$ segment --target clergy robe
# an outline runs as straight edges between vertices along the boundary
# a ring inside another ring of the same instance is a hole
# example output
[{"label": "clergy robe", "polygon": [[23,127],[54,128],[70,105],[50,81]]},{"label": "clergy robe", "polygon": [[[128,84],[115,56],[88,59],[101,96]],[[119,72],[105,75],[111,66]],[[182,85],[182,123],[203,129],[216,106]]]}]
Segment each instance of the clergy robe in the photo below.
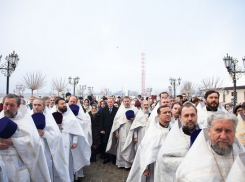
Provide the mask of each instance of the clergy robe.
[{"label": "clergy robe", "polygon": [[[129,108],[124,108],[126,107],[122,104],[118,110],[118,111],[114,119],[113,124],[109,138],[106,150],[107,153],[112,153],[110,154],[116,155],[116,165],[119,167],[131,168],[131,163],[127,162],[122,156],[121,153],[125,143],[130,128],[132,124],[132,121],[126,119],[126,117],[125,113],[129,110],[133,110],[134,112],[134,114],[137,110],[137,108],[131,105],[130,106]],[[116,139],[115,135],[116,135],[117,131],[119,134],[119,139]],[[131,150],[134,150],[132,147]]]},{"label": "clergy robe", "polygon": [[3,182],[8,182],[8,180],[6,170],[5,165],[2,159],[1,154],[0,157],[0,181]]},{"label": "clergy robe", "polygon": [[237,117],[238,119],[238,125],[236,131],[236,136],[240,142],[241,142],[244,147],[245,145],[245,114],[244,116],[243,112],[240,112]]},{"label": "clergy robe", "polygon": [[241,182],[245,181],[245,153],[240,153],[237,157],[234,163],[233,164],[231,169],[227,177],[226,182]]},{"label": "clergy robe", "polygon": [[[200,129],[208,127],[207,126],[207,120],[208,116],[214,112],[216,111],[207,111],[207,110],[206,106],[204,102],[200,102],[197,107],[197,118],[198,118],[197,122],[200,128]],[[216,109],[219,111],[227,112],[224,107],[219,104],[218,108]]]},{"label": "clergy robe", "polygon": [[[41,138],[42,143],[46,160],[48,167],[51,180],[51,181],[58,182],[66,182],[70,181],[68,165],[65,161],[66,156],[65,155],[65,151],[64,149],[62,136],[60,131],[48,107],[46,107],[43,113],[45,116],[46,125],[44,129],[44,134]],[[33,114],[33,110],[31,110],[30,114]]]},{"label": "clergy robe", "polygon": [[182,126],[180,121],[177,121],[171,129],[171,130],[163,143],[160,150],[158,154],[158,157],[156,163],[156,169],[154,174],[155,176],[154,177],[155,181],[173,181],[176,172],[178,167],[182,161],[189,150],[190,142],[190,136],[183,133]]},{"label": "clergy robe", "polygon": [[[63,120],[61,125],[62,131],[63,144],[65,149],[66,157],[66,161],[69,165],[69,170],[70,180],[73,181],[74,179],[74,174],[80,170],[83,167],[90,164],[89,158],[91,154],[91,150],[86,139],[86,137],[83,130],[82,129],[80,124],[68,105],[67,106],[67,110],[63,115]],[[75,149],[71,149],[71,147],[73,143],[77,143],[77,147]],[[56,112],[56,108],[52,108],[52,112]]]},{"label": "clergy robe", "polygon": [[[132,124],[129,132],[127,136],[126,141],[121,154],[125,160],[131,163],[133,163],[134,158],[138,147],[142,140],[144,136],[146,131],[146,127],[148,120],[149,113],[146,114],[140,109],[137,113],[135,118]],[[138,142],[136,144],[133,140],[134,138],[138,138]],[[133,147],[133,151],[132,149]]]},{"label": "clergy robe", "polygon": [[[210,145],[210,139],[208,135],[207,128],[203,128],[192,146],[182,162],[179,166],[176,173],[174,181],[183,182],[191,181],[206,182],[211,182],[222,181],[222,179],[218,168],[212,153]],[[232,154],[227,156],[218,155],[213,151],[214,154],[222,174],[225,180],[226,180],[228,174],[233,164],[233,158]],[[234,158],[236,158],[238,154],[244,152],[244,148],[239,141],[235,137],[235,140],[233,144],[233,148]]]},{"label": "clergy robe", "polygon": [[[155,117],[155,120],[151,126],[148,129],[143,139],[140,144],[138,149],[131,169],[127,179],[127,182],[144,182],[148,181],[153,182],[154,180],[154,168],[158,153],[169,131],[169,128],[163,128],[159,123],[159,119]],[[150,166],[150,177],[146,177],[143,173],[148,167],[149,164]]]},{"label": "clergy robe", "polygon": [[[27,110],[26,106],[21,105],[19,110],[14,118],[10,118],[18,125],[18,127],[15,133],[11,138],[13,142],[13,146],[11,146],[5,150],[0,150],[0,154],[2,158],[5,165],[6,169],[7,176],[9,181],[20,182],[51,182],[47,165],[40,138],[35,125],[32,119],[30,114]],[[0,118],[4,117],[4,110],[0,114]]]},{"label": "clergy robe", "polygon": [[150,116],[148,120],[147,126],[146,127],[146,131],[147,131],[149,127],[153,124],[155,124],[155,119],[157,116],[157,110],[160,106],[160,103],[158,103],[152,111]]}]

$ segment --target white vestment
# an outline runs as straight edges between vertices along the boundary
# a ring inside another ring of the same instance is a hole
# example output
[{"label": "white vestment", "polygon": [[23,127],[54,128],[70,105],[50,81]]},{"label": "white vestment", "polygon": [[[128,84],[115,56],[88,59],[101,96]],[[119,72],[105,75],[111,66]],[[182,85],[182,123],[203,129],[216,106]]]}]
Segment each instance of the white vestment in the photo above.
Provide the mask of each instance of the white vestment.
[{"label": "white vestment", "polygon": [[[70,181],[70,179],[68,169],[68,165],[65,160],[66,156],[63,144],[63,141],[61,133],[50,111],[48,107],[46,107],[43,113],[45,116],[46,125],[44,129],[44,134],[41,138],[47,163],[49,170],[51,181],[58,182],[66,182]],[[30,114],[33,114],[33,110],[31,110]]]},{"label": "white vestment", "polygon": [[226,182],[244,182],[245,180],[245,153],[240,153],[237,157],[234,163],[233,164],[231,169],[227,177]]},{"label": "white vestment", "polygon": [[[210,146],[210,140],[207,132],[207,128],[203,128],[192,146],[182,162],[179,166],[176,173],[174,181],[183,182],[197,182],[195,181],[202,182],[213,182],[222,181],[222,180],[219,170],[220,169],[225,181],[230,170],[233,163],[233,158],[232,154],[227,156],[218,155],[213,151],[212,155],[212,150]],[[235,140],[233,144],[233,148],[234,158],[240,153],[244,152],[244,148],[239,141],[235,137]],[[217,164],[214,157],[214,155],[217,161]],[[218,163],[219,168],[217,167]]]},{"label": "white vestment", "polygon": [[177,121],[171,129],[162,146],[158,154],[158,158],[157,158],[155,171],[154,176],[155,181],[160,181],[158,182],[164,181],[168,182],[169,181],[173,181],[176,172],[178,167],[184,158],[187,153],[189,149],[190,143],[190,136],[187,135],[183,133],[182,128],[180,121]]},{"label": "white vestment", "polygon": [[[91,150],[83,130],[82,130],[81,126],[78,121],[78,120],[73,113],[68,105],[67,106],[67,110],[63,115],[63,120],[61,125],[63,142],[65,150],[66,156],[66,161],[69,165],[69,172],[71,181],[73,181],[74,175],[77,171],[78,171],[83,167],[90,164],[89,160],[91,155]],[[73,143],[77,143],[77,147],[75,149],[71,149],[71,147]],[[56,108],[52,108],[52,112],[57,112]]]},{"label": "white vestment", "polygon": [[[126,139],[123,149],[121,154],[125,160],[131,163],[133,163],[134,158],[138,147],[142,140],[145,134],[146,127],[148,120],[148,112],[146,115],[140,108],[137,113],[135,118],[132,124],[129,132]],[[138,140],[138,142],[136,144],[133,140],[133,138],[137,138]],[[136,137],[133,135],[136,134]]]},{"label": "white vestment", "polygon": [[237,119],[238,117],[238,124],[236,130],[236,136],[240,142],[241,142],[244,147],[245,145],[245,122],[244,118],[245,120],[244,115],[242,119],[242,117],[243,113],[239,113],[241,114],[238,114]]},{"label": "white vestment", "polygon": [[[125,113],[129,110],[133,110],[134,112],[134,114],[137,110],[137,108],[131,105],[130,106],[129,108],[125,108],[125,107],[122,103],[120,107],[118,110],[114,119],[113,124],[111,131],[106,149],[106,152],[111,154],[116,155],[117,159],[116,161],[116,165],[119,167],[123,167],[127,168],[131,167],[131,163],[127,162],[121,155],[122,150],[124,146],[126,139],[127,136],[132,123],[132,121],[127,121]],[[117,131],[119,134],[119,139],[116,139],[115,135],[116,133]],[[130,149],[133,150],[133,149],[134,148]]]},{"label": "white vestment", "polygon": [[[153,123],[148,129],[138,149],[131,169],[127,179],[127,182],[144,182],[149,181],[153,182],[154,180],[154,168],[158,153],[166,137],[169,132],[169,128],[164,128],[160,126],[158,117],[154,119],[157,120],[153,122]],[[146,178],[146,176],[142,174],[148,166],[149,164],[150,166],[150,170],[151,176]]]},{"label": "white vestment", "polygon": [[[198,118],[197,122],[200,129],[208,127],[207,126],[207,119],[209,115],[215,112],[216,111],[207,111],[206,106],[204,102],[200,102],[197,106],[197,120]],[[216,109],[219,111],[227,112],[222,105],[219,104],[218,108]]]},{"label": "white vestment", "polygon": [[[15,133],[11,138],[14,145],[5,150],[0,150],[0,154],[4,162],[6,168],[7,176],[9,181],[20,182],[51,182],[48,169],[39,135],[30,114],[27,110],[26,106],[21,105],[19,110],[23,112],[18,111],[17,115],[12,119],[18,126],[18,127]],[[0,114],[0,118],[4,117],[4,110]]]},{"label": "white vestment", "polygon": [[155,118],[156,120],[158,113],[157,115],[157,110],[160,106],[160,103],[158,103],[152,111],[150,116],[148,120],[147,126],[146,127],[146,131],[147,131],[149,127],[153,124],[155,124]]},{"label": "white vestment", "polygon": [[8,180],[6,170],[5,165],[2,159],[1,154],[0,156],[0,182],[8,182]]}]

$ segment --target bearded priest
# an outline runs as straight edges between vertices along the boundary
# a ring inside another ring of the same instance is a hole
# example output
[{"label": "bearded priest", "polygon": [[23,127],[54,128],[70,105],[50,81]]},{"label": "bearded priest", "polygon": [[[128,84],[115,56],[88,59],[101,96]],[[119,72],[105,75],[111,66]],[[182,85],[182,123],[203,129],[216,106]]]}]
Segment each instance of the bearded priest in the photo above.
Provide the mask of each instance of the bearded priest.
[{"label": "bearded priest", "polygon": [[234,162],[236,158],[240,153],[244,152],[244,148],[241,144],[235,137],[235,133],[238,121],[235,115],[231,114],[227,112],[218,111],[213,113],[208,117],[207,122],[207,128],[202,129],[191,148],[178,168],[175,177],[174,181],[197,181],[201,182],[214,181],[221,181],[225,182],[227,177]]}]

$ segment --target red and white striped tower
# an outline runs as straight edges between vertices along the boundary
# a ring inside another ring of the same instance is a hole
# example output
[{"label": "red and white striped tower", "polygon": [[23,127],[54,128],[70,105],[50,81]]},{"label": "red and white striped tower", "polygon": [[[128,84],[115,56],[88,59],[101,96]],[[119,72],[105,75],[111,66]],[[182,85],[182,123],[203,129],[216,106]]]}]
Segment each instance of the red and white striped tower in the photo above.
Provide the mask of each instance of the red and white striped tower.
[{"label": "red and white striped tower", "polygon": [[145,67],[145,58],[146,54],[144,53],[142,53],[142,90],[141,94],[144,98],[146,96],[145,85],[145,78],[146,74]]}]

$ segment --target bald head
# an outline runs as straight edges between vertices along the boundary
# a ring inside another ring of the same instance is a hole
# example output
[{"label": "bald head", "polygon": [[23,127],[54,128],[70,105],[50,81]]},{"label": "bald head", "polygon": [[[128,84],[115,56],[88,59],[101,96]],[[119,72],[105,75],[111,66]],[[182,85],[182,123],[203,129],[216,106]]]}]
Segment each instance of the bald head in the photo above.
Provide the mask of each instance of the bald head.
[{"label": "bald head", "polygon": [[71,96],[68,103],[69,107],[71,105],[76,105],[77,103],[77,97],[75,96]]}]

